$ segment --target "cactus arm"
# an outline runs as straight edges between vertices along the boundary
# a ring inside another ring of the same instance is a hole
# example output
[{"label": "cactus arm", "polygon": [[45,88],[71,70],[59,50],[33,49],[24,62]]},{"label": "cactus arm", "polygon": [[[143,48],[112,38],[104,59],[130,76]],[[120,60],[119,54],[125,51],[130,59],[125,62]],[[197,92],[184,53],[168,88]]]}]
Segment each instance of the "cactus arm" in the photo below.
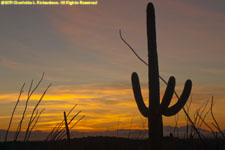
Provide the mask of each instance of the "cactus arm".
[{"label": "cactus arm", "polygon": [[148,109],[145,104],[143,100],[142,93],[141,95],[141,90],[139,80],[137,73],[133,72],[135,73],[132,73],[132,84],[134,96],[139,110],[144,117],[148,117],[149,116],[148,113]]},{"label": "cactus arm", "polygon": [[162,101],[159,108],[159,113],[162,114],[163,114],[163,113],[168,107],[170,103],[171,102],[175,87],[175,79],[172,75],[169,79],[167,87],[164,95],[162,99]]},{"label": "cactus arm", "polygon": [[176,114],[177,113],[183,108],[186,103],[191,92],[192,87],[192,83],[191,80],[187,80],[185,84],[184,89],[180,97],[180,98],[177,103],[169,108],[163,112],[163,115],[167,116],[171,116]]}]

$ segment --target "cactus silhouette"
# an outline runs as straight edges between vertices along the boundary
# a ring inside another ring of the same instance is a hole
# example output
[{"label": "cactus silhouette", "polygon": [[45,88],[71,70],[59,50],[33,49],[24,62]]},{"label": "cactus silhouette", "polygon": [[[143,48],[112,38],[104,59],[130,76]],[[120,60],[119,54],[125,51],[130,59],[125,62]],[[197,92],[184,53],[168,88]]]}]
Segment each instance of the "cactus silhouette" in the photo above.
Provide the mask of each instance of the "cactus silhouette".
[{"label": "cactus silhouette", "polygon": [[162,146],[163,128],[162,115],[167,116],[172,116],[179,112],[183,108],[187,101],[191,91],[192,85],[191,80],[187,80],[185,84],[184,89],[180,97],[175,105],[169,107],[174,91],[175,85],[175,79],[172,75],[169,79],[168,84],[161,102],[160,104],[160,90],[159,77],[158,60],[157,51],[156,38],[155,15],[153,3],[149,3],[147,7],[147,27],[148,49],[148,62],[149,98],[149,107],[146,107],[142,97],[140,84],[139,79],[137,73],[132,73],[132,84],[134,96],[139,110],[143,116],[148,118],[149,135],[150,143],[151,150],[161,150]]}]

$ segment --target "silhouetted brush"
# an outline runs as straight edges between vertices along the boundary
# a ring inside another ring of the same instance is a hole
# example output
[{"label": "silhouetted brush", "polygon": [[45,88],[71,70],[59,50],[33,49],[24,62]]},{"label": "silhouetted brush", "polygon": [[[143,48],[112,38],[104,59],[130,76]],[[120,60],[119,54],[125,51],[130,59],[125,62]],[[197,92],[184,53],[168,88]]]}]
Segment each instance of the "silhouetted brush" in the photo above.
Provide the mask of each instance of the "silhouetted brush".
[{"label": "silhouetted brush", "polygon": [[[66,127],[64,127],[64,128],[57,132],[56,131],[56,135],[54,137],[53,136],[51,140],[60,140],[63,136],[64,138],[64,131]],[[68,123],[69,126],[75,118],[82,112],[80,111],[78,112],[72,117]],[[69,130],[70,130],[70,129],[69,128]]]},{"label": "silhouetted brush", "polygon": [[[86,116],[84,115],[78,119],[69,129],[69,131],[72,131],[73,128]],[[66,135],[64,134],[66,133],[64,133],[57,139],[59,140]]]},{"label": "silhouetted brush", "polygon": [[184,106],[190,94],[192,86],[191,80],[187,80],[182,94],[175,105],[168,107],[171,101],[174,92],[175,84],[175,79],[172,75],[169,79],[167,87],[161,103],[160,102],[160,94],[158,60],[157,51],[156,38],[155,19],[155,15],[153,3],[149,3],[147,7],[147,26],[148,48],[148,65],[149,87],[149,107],[146,107],[142,97],[140,85],[137,73],[132,73],[132,82],[133,90],[136,102],[138,106],[139,110],[143,116],[148,118],[149,136],[151,144],[150,145],[152,150],[161,150],[162,146],[163,128],[162,115],[167,116],[172,116],[179,112]]},{"label": "silhouetted brush", "polygon": [[10,129],[14,114],[16,110],[18,104],[20,100],[20,98],[23,92],[24,92],[23,89],[25,85],[25,83],[24,83],[21,88],[20,91],[17,102],[16,103],[13,110],[10,120],[7,131],[6,132],[5,138],[4,141],[5,143],[7,140],[9,129]]},{"label": "silhouetted brush", "polygon": [[46,93],[51,86],[53,84],[49,84],[47,88],[45,90],[42,95],[33,109],[32,113],[29,120],[27,128],[25,133],[24,142],[27,141],[28,134],[30,130],[31,124],[32,124],[34,120],[33,119],[34,116],[33,116],[36,110],[43,99]]},{"label": "silhouetted brush", "polygon": [[[46,141],[50,140],[48,139],[55,135],[57,134],[57,132],[61,127],[64,121],[64,118],[61,122],[56,125],[48,135],[45,140]],[[77,104],[75,104],[71,109],[69,112],[70,113],[67,113],[66,117],[68,118],[70,114],[74,109],[75,107],[76,109]]]},{"label": "silhouetted brush", "polygon": [[[27,141],[29,141],[29,139],[31,135],[32,131],[36,125],[42,113],[45,109],[46,108],[42,109],[39,113],[38,115],[38,109],[37,111],[37,115],[35,115],[34,119],[35,121],[31,128],[29,132],[28,133]],[[35,119],[36,119],[37,120],[35,120]],[[33,121],[32,120],[32,122],[33,122]]]},{"label": "silhouetted brush", "polygon": [[36,86],[32,89],[33,84],[33,80],[32,80],[28,91],[28,95],[26,100],[25,107],[23,112],[22,117],[19,123],[14,137],[14,141],[17,141],[19,135],[21,131],[23,122],[25,118],[28,106],[28,103],[31,97],[36,90],[39,86],[43,80],[44,76],[44,71],[41,78],[39,81]]}]

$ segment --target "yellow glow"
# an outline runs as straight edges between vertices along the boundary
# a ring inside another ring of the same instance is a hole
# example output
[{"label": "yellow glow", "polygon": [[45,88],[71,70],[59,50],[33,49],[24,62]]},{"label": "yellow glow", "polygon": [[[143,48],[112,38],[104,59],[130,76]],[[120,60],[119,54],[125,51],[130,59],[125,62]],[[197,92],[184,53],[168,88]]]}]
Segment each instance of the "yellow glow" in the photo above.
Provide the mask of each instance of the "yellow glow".
[{"label": "yellow glow", "polygon": [[[147,119],[141,116],[133,96],[132,90],[126,87],[119,89],[111,88],[109,87],[100,89],[86,86],[78,89],[77,87],[71,87],[66,90],[64,86],[62,90],[56,88],[51,91],[51,90],[47,93],[39,107],[41,109],[46,108],[41,117],[35,129],[38,130],[50,130],[59,122],[63,121],[63,111],[68,112],[75,104],[79,104],[78,105],[68,118],[70,120],[79,110],[83,111],[75,119],[76,122],[81,116],[85,115],[85,118],[79,122],[80,123],[73,130],[92,131],[117,130],[118,119],[119,121],[119,129],[129,129],[131,126],[131,121],[132,119],[132,129],[140,129],[147,128]],[[15,130],[17,124],[21,118],[21,115],[24,108],[24,104],[26,99],[26,93],[21,97],[22,103],[18,107],[14,117],[13,125],[11,130]],[[34,94],[31,98],[30,102],[27,109],[26,120],[29,118],[33,108],[41,96],[41,92],[40,94]],[[10,113],[12,110],[12,106],[7,108],[3,108],[9,113],[4,115],[0,116],[0,121],[3,122],[0,126],[1,129],[6,129],[11,114]],[[9,94],[4,94],[0,95],[1,103],[16,102],[18,94],[13,93]],[[175,121],[174,117],[163,117],[164,125],[175,126]],[[193,101],[190,112],[192,118],[195,111],[204,101],[199,102],[194,100]],[[215,114],[217,117],[222,129],[223,129],[225,123],[222,119],[223,113],[215,109]],[[179,126],[186,125],[185,116],[182,110],[179,114]],[[171,107],[177,100],[174,95],[172,101]],[[148,88],[144,88],[143,96],[145,93],[145,98]],[[206,120],[210,122],[212,120],[209,116]],[[147,106],[148,104],[148,100],[146,97],[145,100]],[[218,98],[219,99],[224,99],[225,95]],[[197,93],[202,91],[199,87]],[[162,91],[161,94],[165,94]]]}]

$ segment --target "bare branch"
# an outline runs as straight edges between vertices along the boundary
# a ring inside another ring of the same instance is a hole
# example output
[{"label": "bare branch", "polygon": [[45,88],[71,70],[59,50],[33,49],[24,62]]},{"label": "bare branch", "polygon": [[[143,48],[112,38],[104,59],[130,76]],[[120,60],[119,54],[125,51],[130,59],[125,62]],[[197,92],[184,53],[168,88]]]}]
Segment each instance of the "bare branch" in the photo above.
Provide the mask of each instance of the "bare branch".
[{"label": "bare branch", "polygon": [[[28,134],[28,137],[26,141],[28,141],[32,132],[32,131],[36,125],[42,113],[45,109],[46,108],[42,109],[38,115],[38,116],[35,122],[31,128]],[[37,110],[37,112],[38,112],[38,111]],[[36,117],[35,116],[35,118],[36,118]]]},{"label": "bare branch", "polygon": [[[58,133],[56,133],[59,129],[59,127],[60,129],[64,121],[64,118],[61,122],[61,123],[56,124],[56,125],[48,135],[45,140],[46,141],[52,136],[54,136]],[[68,118],[71,112],[76,108],[77,104],[75,104],[71,109],[67,115],[66,117]]]},{"label": "bare branch", "polygon": [[23,89],[25,85],[25,83],[24,83],[21,88],[20,91],[17,101],[15,105],[12,113],[11,116],[7,131],[6,132],[5,138],[4,141],[5,143],[7,141],[8,133],[11,126],[11,125],[15,111],[18,104],[20,100],[20,98],[23,92],[24,92]]},{"label": "bare branch", "polygon": [[214,123],[213,122],[213,126],[217,129],[224,139],[225,139],[225,136],[218,123],[215,118],[213,111],[214,99],[212,95],[211,105],[210,109],[211,115],[213,119]]},{"label": "bare branch", "polygon": [[[30,126],[31,126],[32,121],[34,113],[42,100],[44,97],[47,91],[50,87],[52,84],[49,84],[49,85],[44,92],[38,102],[35,106],[31,115],[28,125],[28,127],[27,127],[24,139],[24,141],[26,141]],[[41,80],[43,80],[44,73],[43,75]],[[33,92],[32,90],[31,95]],[[37,83],[40,84],[40,83],[41,82]],[[36,87],[35,88],[36,90]]]},{"label": "bare branch", "polygon": [[135,114],[136,113],[134,113],[131,120],[130,127],[128,134],[128,140],[130,138],[132,126],[133,125],[133,121]]},{"label": "bare branch", "polygon": [[26,112],[28,105],[28,101],[29,103],[30,98],[36,89],[38,88],[44,77],[44,71],[41,78],[39,81],[32,91],[31,91],[33,83],[33,79],[31,82],[30,87],[28,91],[28,95],[25,106],[22,116],[22,117],[17,128],[17,130],[14,137],[14,141],[16,141],[20,133],[22,126],[23,121],[25,117]]},{"label": "bare branch", "polygon": [[80,119],[75,122],[73,126],[71,126],[69,130],[73,131],[71,130],[85,117],[85,115],[83,115]]},{"label": "bare branch", "polygon": [[[54,139],[59,140],[64,133],[65,129],[65,127],[63,127],[59,132],[58,130],[54,136],[53,136],[51,140],[56,140]],[[70,125],[70,124],[79,114],[80,113],[82,112],[80,111],[76,113],[69,122],[68,125]]]},{"label": "bare branch", "polygon": [[200,119],[204,124],[205,125],[209,128],[214,137],[216,137],[215,133],[211,127],[205,122],[204,118],[201,117],[201,114],[200,116],[198,112],[197,114]]}]

